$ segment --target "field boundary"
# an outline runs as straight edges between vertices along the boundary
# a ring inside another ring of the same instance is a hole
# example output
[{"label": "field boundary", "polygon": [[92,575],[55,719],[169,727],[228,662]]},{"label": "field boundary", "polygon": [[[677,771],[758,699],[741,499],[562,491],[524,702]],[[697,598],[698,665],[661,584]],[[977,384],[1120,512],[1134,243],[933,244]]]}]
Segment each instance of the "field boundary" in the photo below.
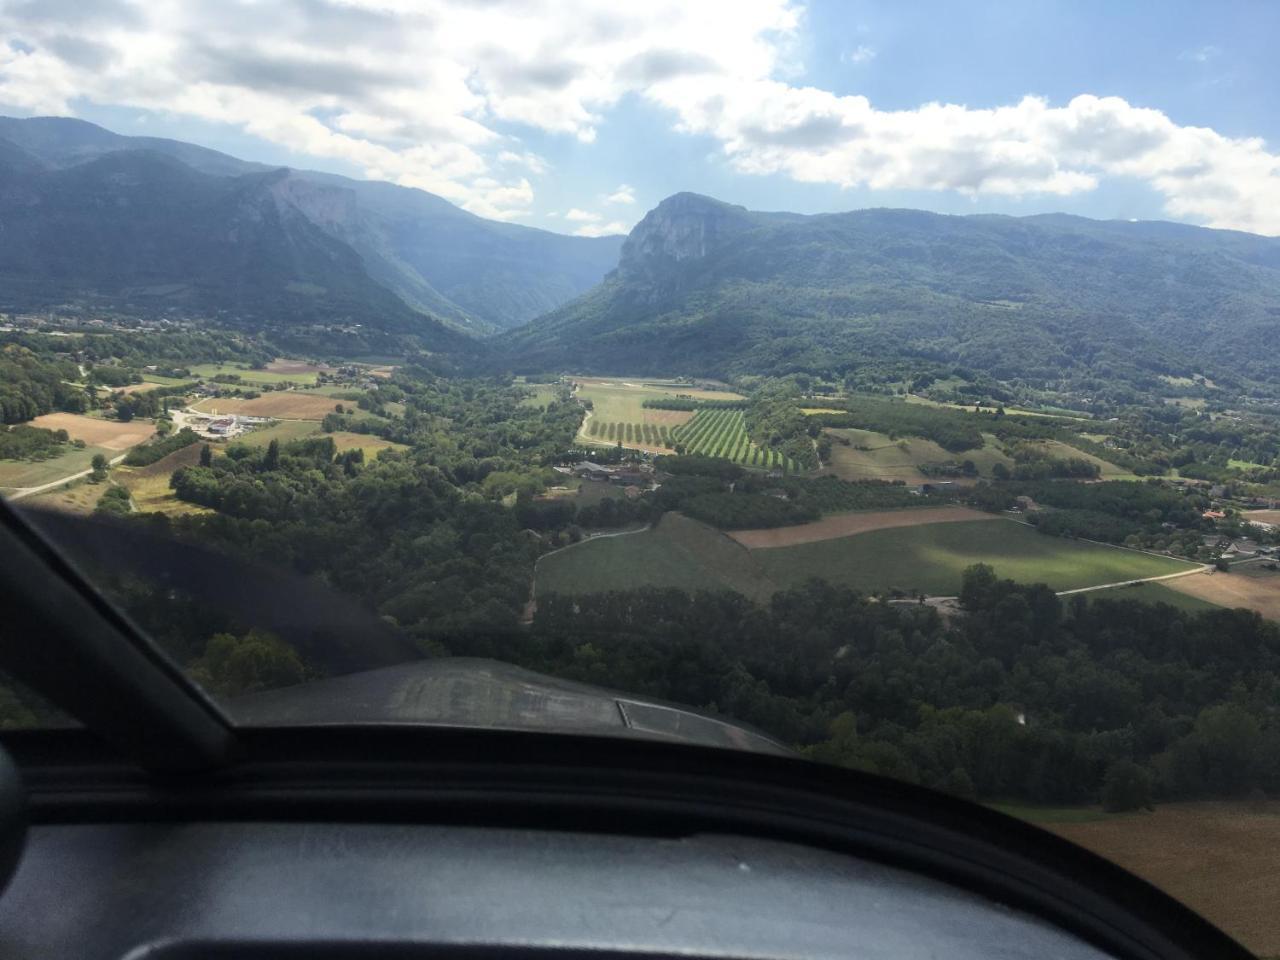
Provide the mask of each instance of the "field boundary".
[{"label": "field boundary", "polygon": [[[848,512],[831,514],[816,521],[784,527],[731,531],[726,531],[727,536],[750,550],[775,549],[854,536],[880,529],[927,525],[933,523],[999,520],[1008,518],[960,506],[922,507],[909,506],[898,509]],[[805,530],[815,535],[806,535]]]}]

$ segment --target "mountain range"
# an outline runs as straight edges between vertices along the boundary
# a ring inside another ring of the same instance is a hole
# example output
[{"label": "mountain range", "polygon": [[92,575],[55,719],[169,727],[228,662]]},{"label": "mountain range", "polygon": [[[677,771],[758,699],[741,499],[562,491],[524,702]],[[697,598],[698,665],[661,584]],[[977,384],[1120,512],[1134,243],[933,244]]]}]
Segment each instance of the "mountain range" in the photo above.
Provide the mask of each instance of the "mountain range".
[{"label": "mountain range", "polygon": [[622,248],[619,265],[597,288],[499,339],[505,362],[515,370],[563,369],[650,374],[846,373],[868,367],[959,364],[1003,380],[1040,386],[1203,374],[1274,382],[1280,371],[1280,352],[1272,348],[1280,329],[1280,239],[1164,222],[1099,221],[1060,214],[1020,217],[986,215],[948,216],[911,210],[873,209],[811,216],[758,212],[684,192],[664,200],[633,229]]},{"label": "mountain range", "polygon": [[93,124],[66,118],[0,119],[0,308],[38,308],[72,301],[136,311],[181,308],[265,324],[349,321],[397,332],[414,332],[442,347],[454,341],[447,328],[480,336],[521,324],[588,290],[615,266],[622,237],[572,237],[475,216],[426,191],[316,172],[266,166],[175,140],[120,136]]},{"label": "mountain range", "polygon": [[324,330],[356,324],[504,370],[726,376],[802,372],[869,382],[961,369],[1035,389],[1086,396],[1114,386],[1198,375],[1220,382],[1274,389],[1280,378],[1280,239],[1165,222],[1100,221],[1058,214],[1018,217],[878,209],[819,215],[752,211],[697,194],[677,193],[649,212],[626,237],[581,238],[480,218],[420,189],[253,163],[180,141],[122,136],[76,119],[0,119],[0,309],[36,309],[74,303],[135,313],[174,311],[272,331]]}]

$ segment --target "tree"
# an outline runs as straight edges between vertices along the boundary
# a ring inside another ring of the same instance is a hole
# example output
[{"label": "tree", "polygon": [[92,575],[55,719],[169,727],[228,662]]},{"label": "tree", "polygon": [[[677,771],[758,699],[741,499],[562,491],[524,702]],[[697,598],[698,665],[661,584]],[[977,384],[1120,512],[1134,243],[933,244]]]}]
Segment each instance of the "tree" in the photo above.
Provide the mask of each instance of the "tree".
[{"label": "tree", "polygon": [[202,657],[191,664],[192,677],[215,694],[234,695],[296,684],[306,678],[303,663],[293,648],[272,634],[257,630],[252,630],[242,638],[221,632],[211,638]]},{"label": "tree", "polygon": [[212,463],[212,453],[211,448],[208,444],[204,444],[201,450],[199,458],[199,465],[206,468],[210,467]]},{"label": "tree", "polygon": [[960,605],[967,610],[973,610],[985,606],[997,581],[993,568],[986,564],[979,563],[967,567],[962,573],[962,584],[959,596]]},{"label": "tree", "polygon": [[272,439],[269,444],[263,460],[263,469],[268,470],[278,470],[280,461],[280,449],[278,439]]},{"label": "tree", "polygon": [[109,464],[106,458],[103,454],[99,453],[94,455],[91,461],[91,469],[90,478],[91,482],[98,483],[105,479],[108,473]]},{"label": "tree", "polygon": [[1120,760],[1111,764],[1105,775],[1102,796],[1103,808],[1109,812],[1122,812],[1153,808],[1151,795],[1152,791],[1152,778],[1147,769],[1130,760]]}]

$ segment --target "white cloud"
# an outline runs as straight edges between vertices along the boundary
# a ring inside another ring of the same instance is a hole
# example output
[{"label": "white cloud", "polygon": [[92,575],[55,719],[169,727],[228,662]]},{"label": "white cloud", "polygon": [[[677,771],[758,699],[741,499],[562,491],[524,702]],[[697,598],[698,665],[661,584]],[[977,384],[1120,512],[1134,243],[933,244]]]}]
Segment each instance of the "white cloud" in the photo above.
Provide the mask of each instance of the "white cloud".
[{"label": "white cloud", "polygon": [[1082,95],[1057,108],[1041,98],[1027,97],[1012,105],[985,110],[935,102],[907,111],[877,111],[864,96],[840,96],[810,87],[796,87],[771,79],[758,79],[727,86],[700,78],[687,78],[653,89],[651,96],[675,112],[679,130],[716,137],[730,164],[743,174],[784,174],[798,181],[886,189],[953,191],[968,195],[1067,195],[1094,189],[1103,177],[1137,178],[1163,194],[1168,214],[1214,226],[1280,234],[1280,158],[1258,138],[1229,138],[1207,128],[1179,126],[1159,110],[1136,107],[1119,98]]},{"label": "white cloud", "polygon": [[572,208],[564,214],[565,219],[577,222],[593,222],[600,221],[602,218],[600,214],[576,208]]},{"label": "white cloud", "polygon": [[636,199],[633,187],[625,183],[619,185],[617,189],[612,193],[602,197],[602,202],[609,204],[618,204],[631,205],[635,203]]},{"label": "white cloud", "polygon": [[[730,166],[745,174],[780,174],[800,181],[852,187],[949,191],[970,195],[1067,195],[1093,189],[1105,178],[1135,178],[1162,193],[1168,214],[1217,226],[1280,234],[1280,159],[1261,139],[1225,137],[1212,129],[1179,125],[1160,111],[1086,93],[1058,105],[1033,96],[989,109],[931,102],[908,110],[878,110],[865,98],[799,85],[802,10],[787,0],[662,0],[626,5],[577,0],[281,0],[203,0],[0,0],[0,101],[33,113],[72,114],[78,102],[113,105],[225,123],[295,151],[300,165],[317,158],[341,159],[371,176],[428,189],[486,216],[515,218],[532,210],[536,181],[548,168],[520,139],[529,129],[591,143],[602,120],[625,95],[637,95],[670,110],[675,130],[713,137]],[[582,230],[626,229],[591,213]],[[1210,45],[1185,54],[1203,64],[1222,52]],[[875,51],[861,44],[844,58],[866,63]],[[621,186],[601,203],[622,204],[635,193]]]},{"label": "white cloud", "polygon": [[864,44],[861,44],[853,49],[842,54],[842,58],[845,62],[857,65],[867,63],[875,59],[877,55],[877,51],[873,48]]},{"label": "white cloud", "polygon": [[1206,63],[1220,56],[1222,52],[1221,48],[1215,45],[1210,44],[1191,50],[1184,51],[1179,54],[1179,59],[1200,63]]},{"label": "white cloud", "polygon": [[573,232],[575,236],[594,237],[625,234],[629,232],[629,227],[621,221],[612,221],[604,224],[595,223],[583,225]]},{"label": "white cloud", "polygon": [[777,54],[770,36],[794,29],[799,15],[786,0],[653,0],[643,5],[609,5],[586,0],[494,0],[480,5],[467,0],[168,0],[0,0],[0,101],[34,114],[74,115],[78,102],[113,105],[225,123],[295,151],[300,166],[320,158],[352,163],[367,176],[424,188],[488,216],[515,217],[530,210],[534,194],[530,179],[546,173],[546,161],[525,149],[519,139],[527,127],[592,142],[604,114],[624,96],[684,75],[768,75]]}]

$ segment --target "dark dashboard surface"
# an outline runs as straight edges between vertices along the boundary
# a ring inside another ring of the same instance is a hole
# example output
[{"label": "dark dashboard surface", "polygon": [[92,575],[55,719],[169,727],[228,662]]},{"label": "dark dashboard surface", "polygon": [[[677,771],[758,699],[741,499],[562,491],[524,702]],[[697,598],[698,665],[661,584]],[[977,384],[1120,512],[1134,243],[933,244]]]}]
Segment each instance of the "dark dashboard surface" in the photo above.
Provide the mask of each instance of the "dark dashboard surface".
[{"label": "dark dashboard surface", "polygon": [[1097,960],[1106,954],[1033,917],[904,870],[790,843],[708,833],[675,839],[574,832],[571,821],[561,831],[406,825],[205,822],[36,826],[31,830],[22,864],[0,902],[0,957],[27,960],[119,960],[124,957],[348,957],[452,955],[464,948],[481,952],[609,951],[631,954],[767,958],[945,958]]}]

